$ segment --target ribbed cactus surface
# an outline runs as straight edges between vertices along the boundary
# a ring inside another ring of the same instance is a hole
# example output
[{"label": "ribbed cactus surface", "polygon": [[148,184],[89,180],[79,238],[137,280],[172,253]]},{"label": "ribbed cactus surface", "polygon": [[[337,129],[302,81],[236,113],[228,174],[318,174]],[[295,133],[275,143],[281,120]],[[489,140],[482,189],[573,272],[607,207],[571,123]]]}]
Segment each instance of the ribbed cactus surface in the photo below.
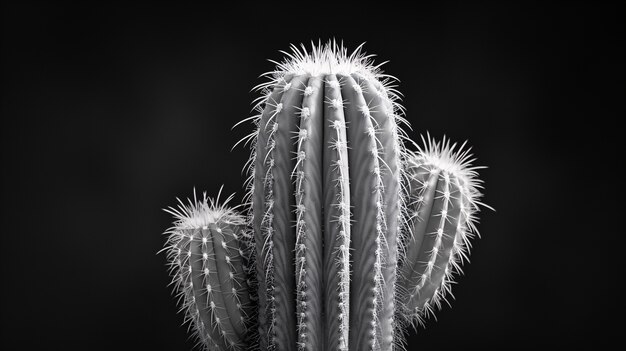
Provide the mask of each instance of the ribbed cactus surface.
[{"label": "ribbed cactus surface", "polygon": [[256,248],[260,325],[259,346],[263,349],[290,350],[349,350],[391,349],[394,332],[394,306],[398,228],[401,221],[401,167],[404,155],[397,122],[399,109],[393,91],[380,80],[381,76],[365,57],[358,54],[349,57],[344,50],[334,47],[307,55],[296,50],[292,59],[280,65],[268,83],[261,86],[264,98],[260,101],[253,146],[253,175],[251,187],[253,226]]},{"label": "ribbed cactus surface", "polygon": [[480,183],[470,153],[445,141],[440,144],[428,138],[416,152],[408,151],[404,146],[406,135],[398,125],[405,122],[392,77],[384,74],[360,48],[350,55],[342,46],[330,43],[324,46],[314,46],[311,52],[295,47],[257,89],[262,93],[255,106],[257,114],[245,120],[254,122],[254,131],[242,140],[251,147],[247,179],[246,217],[205,197],[167,210],[177,218],[174,227],[169,230],[167,249],[174,284],[187,320],[191,322],[199,342],[209,350],[360,350],[385,351],[402,348],[404,328],[415,325],[440,305],[450,291],[452,276],[469,253],[469,240],[476,232],[476,214],[481,204]]}]

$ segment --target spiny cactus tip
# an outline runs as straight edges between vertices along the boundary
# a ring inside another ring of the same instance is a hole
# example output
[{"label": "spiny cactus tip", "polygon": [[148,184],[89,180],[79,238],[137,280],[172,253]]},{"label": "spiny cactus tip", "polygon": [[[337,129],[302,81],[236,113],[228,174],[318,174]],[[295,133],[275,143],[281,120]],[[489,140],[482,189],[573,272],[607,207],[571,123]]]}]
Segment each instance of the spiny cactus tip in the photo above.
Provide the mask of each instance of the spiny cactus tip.
[{"label": "spiny cactus tip", "polygon": [[[234,197],[234,193],[227,197],[224,201],[220,203],[220,199],[223,186],[219,190],[217,197],[214,199],[208,197],[206,192],[203,192],[201,199],[198,199],[195,189],[193,191],[193,201],[191,198],[187,199],[187,204],[177,197],[178,205],[175,207],[169,207],[163,210],[173,215],[175,219],[174,226],[178,229],[206,228],[210,224],[217,223],[221,223],[233,225],[244,225],[246,222],[245,217],[236,212],[236,209],[242,205],[229,207],[229,203]],[[222,229],[217,228],[218,232]]]}]

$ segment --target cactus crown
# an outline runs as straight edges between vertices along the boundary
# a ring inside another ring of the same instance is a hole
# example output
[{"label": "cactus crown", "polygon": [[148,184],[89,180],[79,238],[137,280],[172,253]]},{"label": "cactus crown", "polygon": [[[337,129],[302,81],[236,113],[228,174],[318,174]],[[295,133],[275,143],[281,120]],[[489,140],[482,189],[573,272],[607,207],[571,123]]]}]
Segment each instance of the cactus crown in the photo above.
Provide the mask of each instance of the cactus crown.
[{"label": "cactus crown", "polygon": [[[363,49],[364,43],[360,45],[350,54],[343,44],[333,40],[324,44],[311,42],[311,49],[307,50],[304,44],[290,46],[291,52],[281,51],[286,57],[280,62],[273,60],[268,60],[276,65],[274,69],[261,75],[270,79],[256,86],[252,90],[260,91],[262,96],[258,98],[253,109],[261,113],[263,105],[271,93],[272,87],[279,85],[288,77],[296,75],[309,75],[313,77],[325,76],[329,74],[346,75],[356,74],[375,84],[379,95],[387,97],[395,115],[396,122],[410,127],[408,121],[402,117],[404,113],[404,107],[399,103],[402,94],[396,89],[398,78],[385,73],[381,68],[387,61],[376,64],[373,59],[376,55],[364,53]],[[398,127],[400,136],[404,137],[405,133]],[[292,83],[286,82],[285,91],[290,87]],[[238,122],[235,126],[251,119],[249,118]],[[248,139],[244,138],[234,145]]]},{"label": "cactus crown", "polygon": [[[251,121],[254,125],[253,131],[239,140],[234,144],[233,149],[240,144],[249,145],[252,153],[244,167],[248,177],[245,182],[246,194],[243,202],[250,208],[253,191],[253,178],[256,154],[255,150],[260,128],[260,122],[264,109],[268,104],[274,107],[277,112],[284,107],[277,101],[273,101],[271,96],[274,87],[282,86],[285,91],[291,87],[290,77],[300,75],[309,75],[313,77],[322,77],[329,74],[346,75],[356,74],[375,85],[377,95],[381,97],[388,113],[394,122],[393,132],[398,141],[394,146],[402,164],[405,164],[408,153],[405,147],[405,142],[413,143],[403,127],[412,129],[410,124],[405,117],[405,109],[400,103],[402,95],[397,89],[397,78],[384,72],[381,67],[388,61],[376,64],[373,59],[376,55],[364,53],[363,49],[364,43],[358,46],[352,53],[348,53],[348,49],[341,43],[331,40],[324,44],[311,42],[311,50],[307,49],[303,43],[298,46],[291,44],[291,52],[280,50],[286,56],[282,61],[268,60],[276,65],[274,70],[261,74],[268,80],[255,86],[252,90],[259,92],[260,96],[253,101],[253,115],[236,123],[233,128]],[[404,183],[406,176],[404,171],[405,167],[400,167],[400,173]],[[343,106],[343,101],[337,101],[337,103]]]},{"label": "cactus crown", "polygon": [[375,65],[373,59],[374,55],[369,55],[361,51],[364,43],[359,46],[350,54],[343,44],[329,41],[323,46],[320,41],[317,46],[313,43],[310,52],[302,43],[299,47],[295,45],[291,45],[291,52],[280,51],[287,56],[282,62],[270,61],[276,64],[275,71],[267,72],[273,75],[296,74],[294,75],[308,74],[314,77],[329,74],[336,74],[349,75],[353,73],[357,73],[369,78],[380,78],[384,75],[380,67],[385,63]]},{"label": "cactus crown", "polygon": [[177,198],[178,203],[177,207],[168,207],[165,211],[173,215],[175,219],[174,226],[177,230],[187,229],[200,228],[213,223],[221,223],[238,226],[246,224],[245,218],[236,211],[239,206],[229,207],[229,202],[233,200],[234,193],[227,197],[224,201],[220,203],[220,197],[223,187],[221,187],[215,200],[208,197],[206,192],[202,193],[202,198],[199,202],[194,188],[194,199],[188,199],[188,204],[185,204],[181,199]]},{"label": "cactus crown", "polygon": [[479,179],[477,170],[487,168],[484,166],[473,166],[473,162],[476,160],[471,152],[471,147],[466,147],[467,141],[463,142],[459,147],[457,143],[452,143],[444,136],[442,141],[438,142],[427,133],[426,137],[421,136],[422,141],[422,145],[417,145],[418,151],[416,157],[412,157],[409,161],[413,164],[418,163],[425,165],[432,166],[445,172],[452,174],[458,178],[469,191],[470,201],[473,205],[482,195],[480,191],[482,180]]},{"label": "cactus crown", "polygon": [[[488,168],[485,166],[476,166],[472,164],[477,160],[471,152],[472,147],[466,147],[467,141],[463,142],[459,147],[457,143],[452,143],[444,136],[442,141],[438,142],[427,132],[426,137],[421,134],[422,145],[415,144],[418,150],[414,157],[408,157],[409,166],[414,166],[419,163],[420,164],[434,167],[452,175],[459,179],[465,189],[466,189],[464,194],[467,198],[468,204],[474,212],[480,212],[480,208],[484,207],[495,212],[494,208],[479,200],[484,196],[481,191],[483,182],[479,177],[478,170]],[[474,216],[467,218],[470,232],[481,237],[476,226],[477,218]]]}]

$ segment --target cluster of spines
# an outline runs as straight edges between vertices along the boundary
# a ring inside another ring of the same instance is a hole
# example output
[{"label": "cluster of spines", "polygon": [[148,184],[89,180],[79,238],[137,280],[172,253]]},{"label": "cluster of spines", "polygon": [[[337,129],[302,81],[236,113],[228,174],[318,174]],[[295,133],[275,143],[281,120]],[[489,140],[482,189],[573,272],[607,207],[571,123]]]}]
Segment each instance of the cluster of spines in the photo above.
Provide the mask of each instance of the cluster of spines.
[{"label": "cluster of spines", "polygon": [[194,200],[185,205],[180,199],[178,208],[171,207],[165,210],[176,217],[175,225],[164,233],[168,235],[166,250],[175,293],[179,296],[180,310],[185,313],[185,321],[193,331],[198,344],[209,350],[242,350],[247,343],[247,329],[252,310],[248,292],[249,288],[244,265],[245,248],[240,247],[239,233],[244,229],[245,219],[226,206],[232,196],[227,199],[224,205],[219,205],[205,196],[199,202],[194,193]]},{"label": "cluster of spines", "polygon": [[411,236],[405,239],[406,253],[401,263],[401,272],[402,288],[398,293],[400,302],[398,312],[401,322],[415,326],[423,323],[425,317],[434,316],[435,310],[440,309],[443,301],[448,303],[447,296],[452,295],[451,290],[453,275],[462,273],[460,265],[468,259],[471,238],[478,234],[475,224],[477,220],[476,214],[484,204],[480,200],[481,181],[477,177],[477,169],[483,168],[472,166],[473,159],[469,149],[464,149],[465,143],[457,149],[457,145],[445,140],[441,143],[437,143],[428,136],[423,145],[410,159],[408,170],[411,176],[410,186],[411,190],[409,208],[411,215],[409,219]]}]

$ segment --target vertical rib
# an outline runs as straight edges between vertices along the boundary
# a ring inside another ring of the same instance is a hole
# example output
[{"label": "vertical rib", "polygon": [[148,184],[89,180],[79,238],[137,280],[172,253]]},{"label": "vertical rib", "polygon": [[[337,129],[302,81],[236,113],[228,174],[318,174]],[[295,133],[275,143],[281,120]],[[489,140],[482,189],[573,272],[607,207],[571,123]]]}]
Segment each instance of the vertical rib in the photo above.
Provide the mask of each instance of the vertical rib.
[{"label": "vertical rib", "polygon": [[351,234],[350,221],[350,191],[346,127],[341,92],[336,75],[329,75],[325,77],[324,98],[324,155],[323,159],[324,179],[324,282],[325,329],[325,350],[347,350],[349,341],[350,287],[349,251]]},{"label": "vertical rib", "polygon": [[274,165],[273,151],[275,146],[273,125],[276,120],[276,116],[282,107],[280,103],[283,93],[284,85],[291,81],[291,77],[286,77],[282,82],[278,83],[265,102],[265,107],[259,122],[256,140],[256,150],[253,188],[253,218],[252,222],[254,231],[256,254],[256,270],[258,290],[259,347],[264,350],[270,346],[270,323],[273,319],[273,311],[269,304],[273,295],[273,265],[271,252],[272,248],[272,220],[271,207],[273,203],[272,182],[272,169]]},{"label": "vertical rib", "polygon": [[296,331],[295,286],[295,271],[294,260],[295,240],[296,236],[292,226],[295,221],[293,210],[295,206],[294,185],[291,179],[291,174],[296,164],[296,146],[292,141],[292,137],[298,133],[298,110],[302,104],[303,95],[302,91],[308,80],[308,76],[295,76],[285,88],[281,101],[282,109],[277,115],[273,126],[275,147],[273,151],[272,184],[273,206],[267,210],[272,212],[272,239],[274,283],[273,298],[273,313],[275,318],[272,322],[273,330],[274,346],[276,350],[293,350],[297,341]]},{"label": "vertical rib", "polygon": [[296,209],[296,261],[297,317],[298,349],[310,351],[322,350],[324,337],[322,305],[323,296],[322,285],[322,263],[323,243],[322,220],[322,170],[324,113],[323,106],[323,83],[320,78],[310,78],[306,87],[302,89],[304,94],[300,116],[300,127],[296,137],[297,149],[296,166],[291,176],[295,177]]},{"label": "vertical rib", "polygon": [[382,271],[384,282],[383,294],[381,304],[380,322],[381,328],[381,350],[392,350],[394,335],[395,290],[396,280],[397,258],[398,243],[397,239],[401,215],[400,204],[399,140],[396,131],[397,126],[393,116],[393,110],[390,110],[391,104],[385,92],[377,89],[373,81],[361,78],[356,75],[352,76],[362,89],[365,100],[370,105],[369,109],[377,130],[376,137],[378,144],[379,172],[383,188],[383,205],[386,228],[383,250],[383,264]]},{"label": "vertical rib", "polygon": [[356,350],[380,350],[380,322],[379,317],[382,287],[382,247],[384,239],[385,225],[382,210],[382,198],[378,159],[378,149],[375,136],[376,131],[371,119],[368,106],[364,98],[360,87],[351,76],[342,76],[342,95],[346,102],[345,111],[348,134],[351,203],[354,204],[352,232],[353,276],[351,284],[351,293],[352,301],[350,308],[351,331],[350,336],[350,348]]}]

